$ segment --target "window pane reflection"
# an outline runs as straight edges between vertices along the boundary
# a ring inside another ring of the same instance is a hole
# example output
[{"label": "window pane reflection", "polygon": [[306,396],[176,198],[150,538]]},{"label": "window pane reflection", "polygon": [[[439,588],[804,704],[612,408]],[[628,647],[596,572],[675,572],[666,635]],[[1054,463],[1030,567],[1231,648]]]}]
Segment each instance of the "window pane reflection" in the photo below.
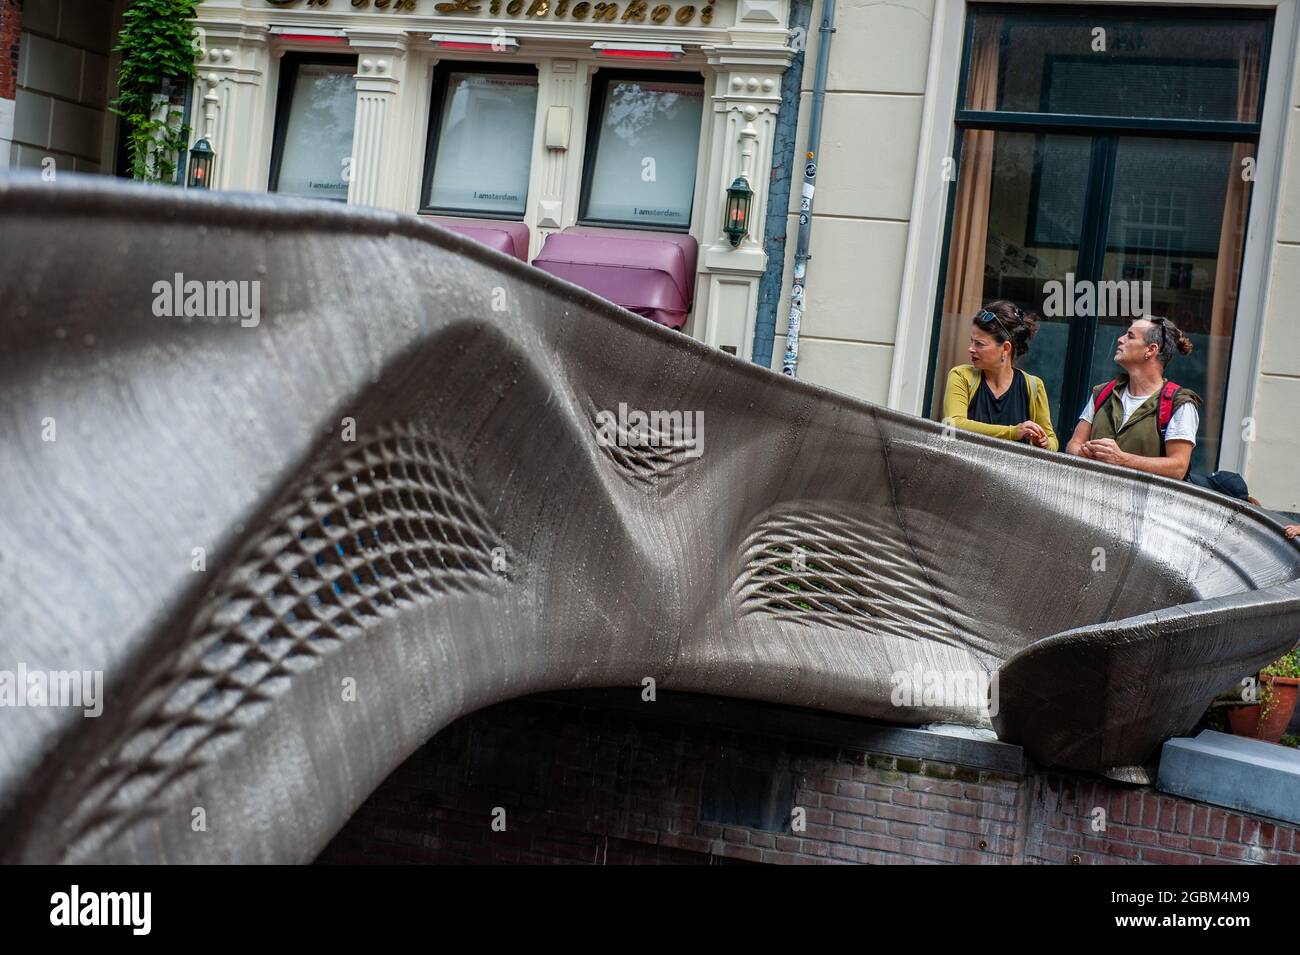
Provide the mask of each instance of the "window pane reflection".
[{"label": "window pane reflection", "polygon": [[350,65],[303,64],[298,67],[291,100],[276,191],[283,194],[346,201],[356,111],[355,68]]},{"label": "window pane reflection", "polygon": [[610,80],[605,98],[585,215],[591,220],[689,227],[694,190],[703,102],[703,86],[692,83],[651,82],[640,80]]}]

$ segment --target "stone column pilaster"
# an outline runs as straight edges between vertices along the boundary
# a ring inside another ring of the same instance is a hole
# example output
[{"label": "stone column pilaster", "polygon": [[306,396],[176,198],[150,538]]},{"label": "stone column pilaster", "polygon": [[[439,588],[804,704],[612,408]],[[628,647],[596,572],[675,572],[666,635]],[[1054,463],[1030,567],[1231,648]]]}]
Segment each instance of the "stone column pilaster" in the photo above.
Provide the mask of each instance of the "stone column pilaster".
[{"label": "stone column pilaster", "polygon": [[[697,293],[693,334],[710,345],[734,349],[738,356],[748,358],[752,345],[759,282],[768,262],[763,241],[776,120],[781,104],[781,77],[793,57],[793,51],[783,46],[753,44],[755,37],[745,36],[751,42],[716,46],[705,50],[714,71],[712,148],[705,182],[706,194],[719,197],[705,209],[701,234],[700,289]],[[738,176],[744,176],[753,192],[748,220],[749,232],[735,248],[724,233],[725,191]],[[751,15],[764,20],[750,30],[773,31],[777,13],[766,6],[750,3]]]},{"label": "stone column pilaster", "polygon": [[269,153],[269,143],[262,142],[261,129],[268,96],[267,79],[270,63],[267,27],[229,21],[205,21],[200,17],[196,24],[199,29],[197,40],[201,45],[196,63],[198,73],[191,99],[191,142],[207,135],[215,152],[210,189],[263,190],[267,187],[267,163],[261,158]]},{"label": "stone column pilaster", "polygon": [[403,33],[382,33],[350,30],[346,32],[350,44],[357,54],[357,106],[348,203],[399,209],[406,207],[399,197],[389,195],[393,179],[390,168],[397,155],[397,101],[405,66],[408,39]]}]

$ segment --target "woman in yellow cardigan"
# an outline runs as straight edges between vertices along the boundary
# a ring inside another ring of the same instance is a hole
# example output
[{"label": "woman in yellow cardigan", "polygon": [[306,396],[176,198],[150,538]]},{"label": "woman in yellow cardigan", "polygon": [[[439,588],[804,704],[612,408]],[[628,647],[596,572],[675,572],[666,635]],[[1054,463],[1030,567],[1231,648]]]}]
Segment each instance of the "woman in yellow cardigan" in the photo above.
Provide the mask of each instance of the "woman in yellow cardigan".
[{"label": "woman in yellow cardigan", "polygon": [[1059,442],[1051,424],[1049,403],[1044,381],[1016,367],[1016,362],[1027,353],[1030,340],[1038,330],[1039,317],[1031,313],[1027,315],[1014,303],[1000,300],[988,304],[977,313],[973,320],[969,351],[971,363],[954,367],[949,374],[943,404],[944,420],[959,428],[995,437],[1024,442],[1052,451],[1058,450]]}]

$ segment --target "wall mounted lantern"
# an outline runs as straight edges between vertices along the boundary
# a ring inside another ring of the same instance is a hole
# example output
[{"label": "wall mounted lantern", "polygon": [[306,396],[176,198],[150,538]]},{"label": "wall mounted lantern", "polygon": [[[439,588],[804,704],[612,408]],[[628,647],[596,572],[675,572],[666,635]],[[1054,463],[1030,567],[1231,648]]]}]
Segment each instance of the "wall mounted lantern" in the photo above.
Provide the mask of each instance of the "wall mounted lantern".
[{"label": "wall mounted lantern", "polygon": [[737,247],[748,232],[749,213],[753,192],[744,176],[738,176],[727,190],[727,199],[724,231],[733,247]]},{"label": "wall mounted lantern", "polygon": [[215,155],[207,138],[202,138],[195,142],[190,151],[189,173],[187,183],[188,187],[205,189],[209,188],[211,168]]}]

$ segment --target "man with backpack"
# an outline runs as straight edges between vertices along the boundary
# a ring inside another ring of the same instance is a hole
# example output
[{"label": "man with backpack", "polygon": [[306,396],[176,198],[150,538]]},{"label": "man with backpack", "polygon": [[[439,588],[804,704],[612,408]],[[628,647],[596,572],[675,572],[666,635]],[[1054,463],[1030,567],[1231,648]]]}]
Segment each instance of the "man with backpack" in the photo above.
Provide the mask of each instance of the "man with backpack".
[{"label": "man with backpack", "polygon": [[1199,426],[1200,396],[1165,378],[1165,368],[1176,354],[1189,354],[1193,343],[1168,319],[1154,315],[1135,319],[1118,340],[1114,359],[1125,371],[1115,379],[1095,387],[1083,409],[1065,452],[1179,480],[1187,476]]}]

